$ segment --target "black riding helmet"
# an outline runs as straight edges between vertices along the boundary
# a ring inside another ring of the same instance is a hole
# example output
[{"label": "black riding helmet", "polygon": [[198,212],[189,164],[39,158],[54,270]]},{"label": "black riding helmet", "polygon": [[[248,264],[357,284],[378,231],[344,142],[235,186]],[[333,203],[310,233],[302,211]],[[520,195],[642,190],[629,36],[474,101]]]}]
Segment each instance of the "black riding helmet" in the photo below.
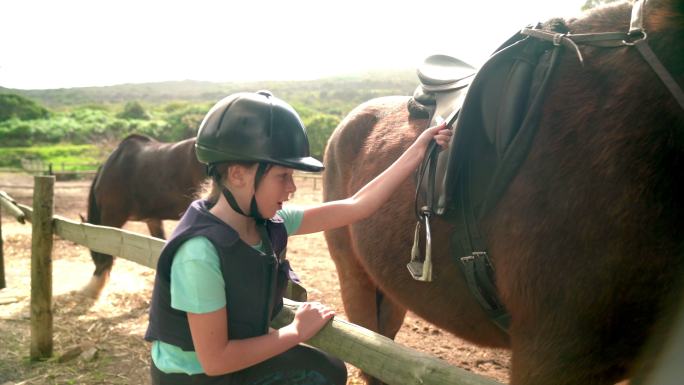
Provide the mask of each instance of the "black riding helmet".
[{"label": "black riding helmet", "polygon": [[266,91],[260,91],[256,93],[237,93],[229,96],[215,104],[205,117],[201,124],[197,135],[196,146],[197,157],[200,162],[210,165],[230,161],[252,161],[262,163],[276,164],[303,171],[323,171],[323,166],[321,162],[310,156],[309,145],[305,127],[297,113],[290,105]]},{"label": "black riding helmet", "polygon": [[323,171],[323,166],[321,162],[310,156],[308,139],[305,128],[296,112],[291,106],[267,91],[260,91],[255,93],[237,93],[229,96],[216,103],[206,115],[199,128],[196,140],[196,155],[199,161],[207,165],[207,173],[214,178],[221,187],[222,193],[234,211],[246,216],[253,217],[263,224],[264,219],[259,212],[254,196],[251,201],[249,214],[245,214],[238,205],[231,192],[223,186],[216,165],[230,161],[253,162],[259,163],[254,184],[255,191],[269,163],[304,171]]}]

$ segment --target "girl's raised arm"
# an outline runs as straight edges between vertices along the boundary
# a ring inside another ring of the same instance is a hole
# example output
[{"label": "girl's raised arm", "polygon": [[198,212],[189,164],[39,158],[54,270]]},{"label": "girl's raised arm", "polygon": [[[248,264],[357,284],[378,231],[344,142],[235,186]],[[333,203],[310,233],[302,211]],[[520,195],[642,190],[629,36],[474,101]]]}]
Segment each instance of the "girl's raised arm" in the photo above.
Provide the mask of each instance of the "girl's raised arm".
[{"label": "girl's raised arm", "polygon": [[447,147],[452,134],[444,123],[425,130],[407,150],[391,165],[379,175],[368,183],[352,196],[346,199],[328,202],[305,209],[301,224],[296,234],[303,234],[317,232],[344,226],[353,223],[369,216],[388,200],[390,196],[398,187],[418,166],[424,158],[428,145],[433,139],[443,148]]}]

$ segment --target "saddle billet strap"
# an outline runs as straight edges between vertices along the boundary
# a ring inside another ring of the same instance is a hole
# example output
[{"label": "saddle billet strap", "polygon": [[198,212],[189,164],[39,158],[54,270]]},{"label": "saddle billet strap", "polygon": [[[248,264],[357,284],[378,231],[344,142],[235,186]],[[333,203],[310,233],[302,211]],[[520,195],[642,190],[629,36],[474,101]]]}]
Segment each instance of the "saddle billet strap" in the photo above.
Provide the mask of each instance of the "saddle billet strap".
[{"label": "saddle billet strap", "polygon": [[493,302],[484,295],[489,292],[496,292],[496,288],[492,286],[488,291],[472,290],[473,287],[483,287],[483,283],[491,282],[491,276],[493,272],[486,253],[473,253],[473,255],[466,257],[462,259],[461,269],[465,277],[472,294],[485,311],[489,319],[502,330],[507,333],[511,322],[511,316],[507,309],[498,302]]},{"label": "saddle billet strap", "polygon": [[[428,174],[428,182],[434,182],[434,168],[437,152],[437,143],[433,140],[428,146],[423,160],[418,169],[414,205],[414,210],[416,218],[419,222],[423,219],[423,206],[419,205],[420,189],[425,175]],[[433,202],[432,194],[433,184],[428,183],[428,186],[426,200],[426,206],[431,209]]]},{"label": "saddle billet strap", "polygon": [[468,160],[462,177],[463,181],[459,183],[461,212],[463,231],[456,231],[461,248],[467,254],[459,259],[458,265],[463,274],[470,291],[488,316],[498,327],[507,333],[511,318],[508,311],[499,299],[495,281],[494,268],[485,249],[485,243],[474,216],[474,212],[469,185],[472,161]]}]

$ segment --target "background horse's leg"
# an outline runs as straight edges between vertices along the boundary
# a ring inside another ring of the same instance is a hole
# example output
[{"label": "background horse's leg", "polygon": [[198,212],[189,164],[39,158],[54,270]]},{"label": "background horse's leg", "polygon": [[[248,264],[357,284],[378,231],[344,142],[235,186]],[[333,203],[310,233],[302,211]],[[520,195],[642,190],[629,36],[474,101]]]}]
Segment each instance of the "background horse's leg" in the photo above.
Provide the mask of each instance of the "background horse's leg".
[{"label": "background horse's leg", "polygon": [[[91,250],[91,256],[95,265],[95,270],[90,281],[82,290],[82,294],[86,296],[94,299],[98,298],[109,279],[110,273],[113,265],[114,257],[110,255],[97,252]],[[100,225],[121,228],[127,220],[127,214],[122,210],[111,210],[101,209]]]},{"label": "background horse's leg", "polygon": [[145,221],[147,225],[150,232],[151,236],[162,239],[166,239],[162,220],[158,219],[149,219]]}]

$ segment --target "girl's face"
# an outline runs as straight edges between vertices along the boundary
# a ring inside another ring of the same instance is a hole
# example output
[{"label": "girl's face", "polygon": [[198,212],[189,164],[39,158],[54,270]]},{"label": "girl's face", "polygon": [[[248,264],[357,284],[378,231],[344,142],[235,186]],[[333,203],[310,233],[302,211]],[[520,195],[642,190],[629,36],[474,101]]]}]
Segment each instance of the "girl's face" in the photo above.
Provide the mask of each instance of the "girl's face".
[{"label": "girl's face", "polygon": [[256,199],[261,215],[265,218],[270,218],[274,216],[277,210],[282,209],[283,203],[289,199],[292,193],[296,192],[296,186],[293,179],[293,169],[287,168],[282,166],[272,165],[263,176],[255,194]]}]

